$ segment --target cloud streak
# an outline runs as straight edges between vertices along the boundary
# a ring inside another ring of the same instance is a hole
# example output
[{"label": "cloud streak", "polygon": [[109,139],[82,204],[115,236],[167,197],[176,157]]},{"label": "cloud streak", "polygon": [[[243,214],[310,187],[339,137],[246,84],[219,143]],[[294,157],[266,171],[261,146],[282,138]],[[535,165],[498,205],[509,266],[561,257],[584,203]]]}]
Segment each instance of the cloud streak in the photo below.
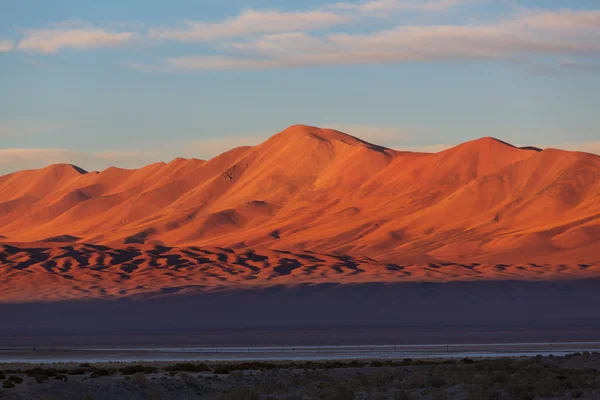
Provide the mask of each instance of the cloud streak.
[{"label": "cloud streak", "polygon": [[382,13],[397,12],[405,11],[438,12],[470,2],[472,0],[426,0],[420,1],[386,0],[376,0],[360,3],[340,2],[324,6],[316,10],[287,12],[272,10],[244,10],[238,16],[228,18],[218,22],[186,21],[179,28],[150,28],[148,37],[161,40],[170,40],[186,42],[207,42],[229,38],[300,31],[304,32],[329,28],[355,21],[360,18],[370,16],[390,16]]},{"label": "cloud streak", "polygon": [[393,29],[366,34],[336,33],[318,37],[302,32],[271,34],[232,43],[228,46],[229,53],[233,55],[171,57],[163,61],[172,69],[181,70],[258,69],[356,64],[371,64],[399,62],[468,60],[494,60],[536,56],[554,56],[600,54],[600,11],[583,11],[561,10],[553,12],[524,12],[510,19],[488,24],[470,25],[400,26]]},{"label": "cloud streak", "polygon": [[4,39],[0,38],[0,53],[8,52],[12,50],[14,47],[14,43],[13,41],[8,39]]},{"label": "cloud streak", "polygon": [[87,49],[120,45],[132,40],[136,35],[134,32],[120,32],[112,31],[78,22],[67,21],[62,23],[55,24],[49,28],[45,29],[34,29],[26,30],[24,37],[18,42],[18,49],[25,51],[46,54],[55,53],[60,50],[67,48],[76,49]]},{"label": "cloud streak", "polygon": [[471,0],[426,0],[418,1],[396,0],[374,0],[360,3],[339,2],[329,6],[327,8],[331,9],[357,12],[367,14],[375,13],[377,15],[382,12],[399,11],[411,11],[434,12],[442,11],[468,3]]},{"label": "cloud streak", "polygon": [[148,36],[155,39],[191,42],[202,42],[249,35],[263,34],[301,30],[305,31],[325,28],[349,22],[352,18],[337,13],[326,11],[314,11],[290,12],[245,10],[238,16],[214,23],[195,21],[186,21],[183,27],[175,29],[170,28],[150,29]]}]

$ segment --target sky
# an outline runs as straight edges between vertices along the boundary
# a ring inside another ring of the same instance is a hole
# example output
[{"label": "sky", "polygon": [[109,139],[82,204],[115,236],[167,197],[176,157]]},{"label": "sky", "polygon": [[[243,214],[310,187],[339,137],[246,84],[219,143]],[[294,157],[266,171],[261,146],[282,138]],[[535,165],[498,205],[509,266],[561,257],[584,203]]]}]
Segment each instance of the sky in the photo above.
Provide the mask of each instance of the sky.
[{"label": "sky", "polygon": [[111,165],[132,168],[179,157],[208,159],[236,146],[257,144],[290,125],[303,124],[334,128],[375,143],[397,149],[434,152],[478,137],[493,136],[514,144],[564,148],[600,154],[600,3],[596,0],[367,0],[363,1],[289,0],[282,3],[264,0],[128,0],[81,1],[77,0],[3,0],[0,4],[0,174],[62,162],[75,164],[87,170],[101,170]]}]

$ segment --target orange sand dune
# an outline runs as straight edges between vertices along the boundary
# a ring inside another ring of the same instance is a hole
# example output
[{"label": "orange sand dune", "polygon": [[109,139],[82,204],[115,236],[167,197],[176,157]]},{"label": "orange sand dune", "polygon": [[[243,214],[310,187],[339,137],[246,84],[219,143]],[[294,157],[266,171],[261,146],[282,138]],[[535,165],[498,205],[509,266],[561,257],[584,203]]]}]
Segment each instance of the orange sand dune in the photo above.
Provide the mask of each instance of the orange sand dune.
[{"label": "orange sand dune", "polygon": [[50,245],[46,242],[26,245],[0,245],[2,302],[53,301],[57,300],[161,296],[175,293],[187,294],[235,288],[246,289],[277,285],[292,285],[317,283],[416,282],[490,281],[495,280],[550,281],[564,279],[600,279],[600,265],[580,264],[523,264],[435,262],[394,264],[369,257],[337,254],[320,254],[308,251],[295,251],[236,249],[217,247],[177,247],[134,245],[119,248],[87,244],[74,244]]},{"label": "orange sand dune", "polygon": [[[365,281],[486,279],[550,279],[554,277],[590,277],[600,263],[600,156],[552,149],[518,148],[493,138],[474,140],[436,154],[393,151],[333,130],[297,125],[282,131],[258,146],[237,148],[206,161],[178,159],[133,170],[114,168],[88,173],[72,165],[55,165],[39,170],[23,171],[0,177],[0,242],[16,244],[21,248],[43,247],[44,251],[23,250],[8,256],[14,247],[3,247],[0,266],[3,289],[11,281],[11,295],[4,289],[1,298],[11,297],[34,284],[49,298],[57,297],[50,287],[59,286],[72,296],[77,295],[61,283],[69,273],[52,273],[48,268],[60,270],[62,262],[77,270],[72,279],[86,278],[75,285],[97,296],[132,292],[131,285],[155,288],[182,286],[175,276],[151,262],[153,252],[168,246],[170,268],[188,267],[190,285],[213,286],[220,282],[240,282],[247,279],[253,283],[322,281]],[[231,262],[199,264],[192,258],[182,263],[172,261],[198,249],[213,249],[221,247],[242,255],[250,251],[267,256],[269,267],[258,265],[259,273],[221,273],[220,268],[237,270]],[[141,248],[129,284],[110,285],[104,276],[111,271],[118,281],[122,265],[105,253],[128,252],[132,245]],[[312,265],[303,258],[293,258],[303,266],[281,276],[273,271],[281,259],[279,251],[314,255],[325,260],[305,274],[297,272]],[[368,261],[360,273],[333,273],[341,255]],[[81,256],[61,257],[67,246],[89,255],[83,263]],[[404,266],[406,274],[386,268],[391,264]],[[427,264],[445,265],[432,272]],[[107,267],[93,274],[89,268]]]}]

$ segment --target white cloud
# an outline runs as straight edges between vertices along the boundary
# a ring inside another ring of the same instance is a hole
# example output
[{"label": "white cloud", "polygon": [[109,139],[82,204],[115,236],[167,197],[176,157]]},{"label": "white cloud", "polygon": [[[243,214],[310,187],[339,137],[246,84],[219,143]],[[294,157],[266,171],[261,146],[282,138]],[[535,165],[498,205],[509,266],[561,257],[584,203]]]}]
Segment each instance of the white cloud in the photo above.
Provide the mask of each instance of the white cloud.
[{"label": "white cloud", "polygon": [[4,39],[0,38],[0,53],[7,52],[11,51],[14,47],[14,45],[13,41],[8,39]]},{"label": "white cloud", "polygon": [[426,12],[441,11],[472,1],[473,0],[415,0],[411,1],[393,0],[376,0],[360,3],[341,2],[323,6],[315,10],[289,12],[273,10],[255,10],[251,9],[243,10],[238,16],[227,18],[218,22],[192,21],[186,21],[178,28],[167,27],[150,29],[148,36],[155,39],[189,42],[207,42],[230,38],[278,33],[285,33],[299,31],[304,32],[328,28],[352,22],[359,18],[367,16],[389,16],[389,12],[410,10]]},{"label": "white cloud", "polygon": [[471,0],[419,0],[415,1],[397,0],[375,0],[359,3],[339,2],[329,6],[326,8],[333,9],[351,11],[355,11],[363,13],[375,13],[395,11],[429,11],[429,12],[446,10],[469,2]]},{"label": "white cloud", "polygon": [[174,57],[164,60],[167,66],[174,69],[192,70],[241,69],[258,69],[353,64],[364,64],[423,61],[474,60],[493,60],[537,56],[557,56],[600,53],[600,11],[580,11],[563,10],[554,12],[524,12],[511,19],[488,24],[472,25],[402,26],[388,30],[367,34],[351,34],[339,33],[316,37],[300,32],[268,35],[230,44],[230,49],[241,55],[195,56]]},{"label": "white cloud", "polygon": [[137,35],[133,32],[116,32],[93,26],[77,21],[66,21],[64,22],[55,24],[46,29],[36,29],[26,30],[24,37],[18,42],[18,48],[24,51],[31,52],[36,52],[45,54],[54,53],[64,48],[81,49],[87,49],[99,47],[113,46],[125,43],[133,39]]},{"label": "white cloud", "polygon": [[149,36],[156,39],[184,41],[190,42],[199,41],[210,41],[241,36],[303,30],[303,31],[330,27],[350,21],[350,17],[327,11],[306,11],[290,12],[245,10],[238,16],[214,23],[195,21],[187,21],[182,28],[174,29],[170,28],[150,29]]}]

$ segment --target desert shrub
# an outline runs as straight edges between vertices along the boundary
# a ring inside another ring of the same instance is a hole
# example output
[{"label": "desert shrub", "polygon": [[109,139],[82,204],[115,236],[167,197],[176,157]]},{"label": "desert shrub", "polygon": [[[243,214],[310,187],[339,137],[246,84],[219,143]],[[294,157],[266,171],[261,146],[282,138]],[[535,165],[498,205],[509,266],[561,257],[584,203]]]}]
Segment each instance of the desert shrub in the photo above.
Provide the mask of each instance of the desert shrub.
[{"label": "desert shrub", "polygon": [[24,371],[24,372],[27,376],[32,377],[43,375],[48,376],[46,377],[51,377],[55,376],[57,372],[56,369],[50,368],[51,369],[38,368],[29,369]]},{"label": "desert shrub", "polygon": [[88,363],[82,363],[78,366],[81,368],[89,368],[92,366]]},{"label": "desert shrub", "polygon": [[94,372],[93,371],[90,375],[90,378],[93,379],[99,378],[100,375],[98,373]]},{"label": "desert shrub", "polygon": [[150,366],[136,365],[132,365],[124,367],[120,370],[123,375],[133,375],[140,372],[147,374],[153,373],[157,371],[158,370],[154,367]]},{"label": "desert shrub", "polygon": [[428,380],[426,375],[422,373],[416,372],[414,372],[406,379],[404,383],[407,387],[411,389],[415,389],[420,388],[420,389],[425,388],[428,386]]},{"label": "desert shrub", "polygon": [[92,368],[92,373],[96,373],[99,376],[109,376],[111,375],[111,371],[107,370],[109,369],[101,368]]},{"label": "desert shrub", "polygon": [[233,389],[228,392],[221,395],[220,400],[259,400],[260,396],[254,389],[244,386]]},{"label": "desert shrub", "polygon": [[186,384],[197,388],[201,388],[202,386],[198,379],[184,372],[179,372],[178,375],[182,381],[186,383]]},{"label": "desert shrub", "polygon": [[384,364],[380,361],[374,360],[376,361],[372,361],[370,364],[371,367],[382,367],[383,365]]},{"label": "desert shrub", "polygon": [[475,383],[469,386],[467,392],[467,400],[488,400],[497,399],[501,397],[501,392],[494,387],[488,385]]},{"label": "desert shrub", "polygon": [[226,366],[224,365],[219,365],[215,367],[213,371],[216,374],[228,374],[232,371]]},{"label": "desert shrub", "polygon": [[330,400],[354,400],[356,397],[354,391],[345,385],[338,385],[340,386],[332,387],[326,394],[325,399]]},{"label": "desert shrub", "polygon": [[569,385],[568,380],[562,380],[555,377],[545,377],[538,380],[535,385],[535,391],[538,396],[546,397],[550,397],[555,396],[564,392]]},{"label": "desert shrub", "polygon": [[436,375],[431,376],[429,380],[429,383],[432,388],[440,388],[446,385],[446,381],[441,375],[435,374]]},{"label": "desert shrub", "polygon": [[146,381],[146,377],[144,373],[142,372],[138,372],[133,375],[133,380],[138,384],[144,384]]},{"label": "desert shrub", "polygon": [[8,380],[4,380],[2,386],[5,389],[14,388],[15,386],[15,385],[12,381]]},{"label": "desert shrub", "polygon": [[472,364],[475,362],[472,359],[468,358],[464,358],[461,360],[463,364]]},{"label": "desert shrub", "polygon": [[499,370],[495,370],[491,375],[490,378],[492,382],[499,383],[505,383],[509,380],[510,376],[506,371]]},{"label": "desert shrub", "polygon": [[37,373],[39,374],[34,374],[33,377],[34,379],[38,384],[48,380],[49,378],[46,374],[42,373]]},{"label": "desert shrub", "polygon": [[23,382],[23,378],[19,376],[13,375],[7,379],[17,384],[19,384]]},{"label": "desert shrub", "polygon": [[166,371],[183,372],[204,372],[211,371],[210,367],[203,363],[177,363],[179,364],[170,365],[164,368]]},{"label": "desert shrub", "polygon": [[0,372],[0,380],[5,380],[6,378],[6,377],[3,372]]},{"label": "desert shrub", "polygon": [[533,391],[533,387],[523,382],[513,382],[508,385],[504,390],[509,394],[510,398],[520,400],[531,400],[535,398]]},{"label": "desert shrub", "polygon": [[86,373],[86,371],[84,369],[80,368],[76,368],[68,370],[68,374],[71,375],[85,375]]},{"label": "desert shrub", "polygon": [[56,374],[54,378],[55,380],[66,381],[68,380],[68,377],[66,375],[60,374]]}]

